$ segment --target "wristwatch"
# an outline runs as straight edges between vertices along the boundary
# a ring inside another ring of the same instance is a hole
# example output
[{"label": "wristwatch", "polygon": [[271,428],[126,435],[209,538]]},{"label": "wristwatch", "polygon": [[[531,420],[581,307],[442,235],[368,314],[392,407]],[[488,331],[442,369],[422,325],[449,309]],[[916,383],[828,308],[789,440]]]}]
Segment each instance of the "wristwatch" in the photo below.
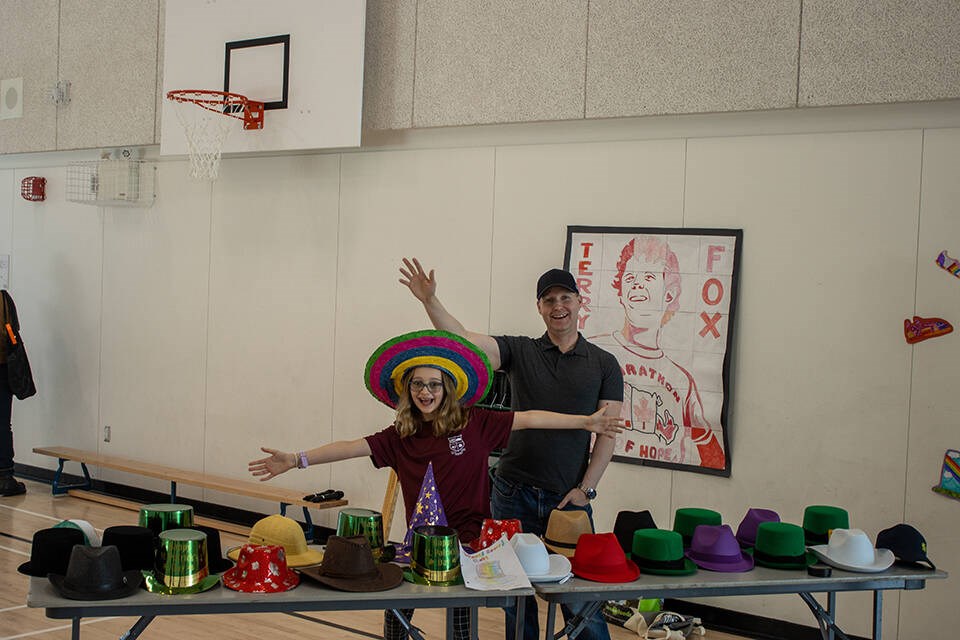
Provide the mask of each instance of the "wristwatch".
[{"label": "wristwatch", "polygon": [[597,497],[597,493],[596,489],[592,488],[584,487],[581,483],[576,487],[583,492],[588,500],[592,500]]}]

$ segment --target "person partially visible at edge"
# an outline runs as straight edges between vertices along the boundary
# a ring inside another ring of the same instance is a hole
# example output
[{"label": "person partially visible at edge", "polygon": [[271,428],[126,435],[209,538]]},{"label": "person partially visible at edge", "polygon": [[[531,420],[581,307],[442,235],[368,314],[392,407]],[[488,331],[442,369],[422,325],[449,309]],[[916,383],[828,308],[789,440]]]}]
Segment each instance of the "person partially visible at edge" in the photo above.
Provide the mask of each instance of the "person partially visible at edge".
[{"label": "person partially visible at edge", "polygon": [[[511,387],[513,410],[539,409],[571,414],[583,414],[602,409],[609,416],[620,416],[623,390],[622,372],[614,356],[586,340],[577,330],[582,302],[574,277],[567,271],[552,268],[537,280],[536,306],[547,331],[539,338],[519,336],[491,336],[467,330],[441,303],[437,296],[437,281],[433,270],[427,273],[416,258],[404,259],[400,280],[422,304],[433,326],[465,337],[484,350],[494,369],[506,371]],[[552,509],[582,509],[592,518],[591,500],[612,457],[615,441],[608,438],[597,438],[591,453],[591,435],[585,431],[548,431],[513,431],[495,470],[491,500],[492,516],[501,519],[519,518],[523,532],[544,535]],[[536,598],[525,598],[524,640],[533,640],[540,637]],[[578,637],[582,640],[607,640],[610,634],[600,613],[595,614]],[[506,608],[506,640],[514,640],[516,609]],[[560,606],[565,620],[583,609]]]},{"label": "person partially visible at edge", "polygon": [[[407,522],[411,522],[428,464],[432,463],[435,478],[449,526],[457,529],[461,542],[470,545],[479,539],[483,520],[490,516],[490,493],[487,473],[488,457],[493,450],[503,447],[511,433],[546,428],[599,433],[598,442],[615,439],[623,424],[618,415],[609,416],[598,410],[586,415],[560,414],[542,411],[502,412],[462,406],[456,382],[450,372],[432,366],[399,367],[394,371],[401,384],[396,403],[395,423],[380,432],[351,441],[338,441],[295,454],[262,447],[269,456],[249,462],[249,472],[264,482],[293,468],[369,456],[376,468],[391,467],[396,471],[404,500]],[[454,608],[455,638],[468,640],[470,627],[469,608]],[[394,615],[387,610],[384,617],[384,637],[390,640],[400,640],[408,636]],[[419,346],[410,349],[423,357],[427,348]],[[409,621],[413,610],[403,610]]]},{"label": "person partially visible at edge", "polygon": [[591,340],[614,354],[624,371],[624,402],[622,411],[629,430],[666,453],[664,461],[698,465],[706,468],[725,469],[726,455],[714,429],[705,417],[702,401],[693,374],[663,352],[661,341],[663,329],[678,311],[682,283],[678,259],[664,236],[638,235],[631,238],[621,251],[612,285],[624,310],[623,327],[613,333],[590,336]]},{"label": "person partially visible at edge", "polygon": [[26,490],[25,485],[14,478],[14,454],[12,424],[12,407],[13,393],[9,385],[7,358],[7,349],[9,342],[5,328],[7,323],[12,323],[16,312],[7,308],[4,296],[0,295],[0,328],[3,332],[0,336],[0,496],[6,497],[24,494]]}]

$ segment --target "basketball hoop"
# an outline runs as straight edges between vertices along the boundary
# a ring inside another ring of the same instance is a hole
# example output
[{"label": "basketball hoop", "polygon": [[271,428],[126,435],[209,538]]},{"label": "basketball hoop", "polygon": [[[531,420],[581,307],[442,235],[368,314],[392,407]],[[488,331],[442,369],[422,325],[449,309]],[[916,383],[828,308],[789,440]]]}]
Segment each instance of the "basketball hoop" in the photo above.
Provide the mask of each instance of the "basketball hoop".
[{"label": "basketball hoop", "polygon": [[[190,176],[196,179],[213,181],[217,178],[223,145],[233,125],[233,121],[219,116],[242,120],[244,130],[262,129],[264,121],[264,105],[239,94],[212,90],[173,90],[166,94],[167,98],[175,103],[177,117],[184,129],[190,158]],[[201,110],[182,108],[189,105],[199,106]]]}]

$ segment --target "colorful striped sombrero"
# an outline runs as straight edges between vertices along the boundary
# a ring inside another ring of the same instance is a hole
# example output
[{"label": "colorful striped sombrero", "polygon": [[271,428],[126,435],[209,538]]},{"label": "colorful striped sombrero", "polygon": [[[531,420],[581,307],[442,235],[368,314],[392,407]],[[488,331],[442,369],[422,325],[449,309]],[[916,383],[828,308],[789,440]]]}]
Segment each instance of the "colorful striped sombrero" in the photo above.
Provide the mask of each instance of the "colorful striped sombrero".
[{"label": "colorful striped sombrero", "polygon": [[400,335],[385,342],[370,357],[365,368],[364,378],[367,389],[376,398],[392,408],[396,408],[402,388],[403,375],[410,369],[423,366],[435,368],[449,375],[456,383],[458,400],[463,407],[471,406],[481,400],[489,389],[493,378],[491,365],[485,353],[478,347],[464,338],[449,332],[437,330],[424,330]]}]

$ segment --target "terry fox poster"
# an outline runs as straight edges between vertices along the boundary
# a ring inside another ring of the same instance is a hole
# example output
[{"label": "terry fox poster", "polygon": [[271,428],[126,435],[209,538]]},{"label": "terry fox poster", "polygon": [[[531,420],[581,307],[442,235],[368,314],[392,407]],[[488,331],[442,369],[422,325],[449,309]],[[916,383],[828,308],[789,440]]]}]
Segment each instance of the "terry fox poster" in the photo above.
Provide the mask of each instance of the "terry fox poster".
[{"label": "terry fox poster", "polygon": [[616,355],[624,378],[623,416],[627,428],[618,436],[613,460],[728,476],[730,472],[727,426],[729,353],[731,347],[742,230],[623,228],[570,226],[564,263],[577,280],[583,303],[579,318],[580,332],[592,342]]}]

